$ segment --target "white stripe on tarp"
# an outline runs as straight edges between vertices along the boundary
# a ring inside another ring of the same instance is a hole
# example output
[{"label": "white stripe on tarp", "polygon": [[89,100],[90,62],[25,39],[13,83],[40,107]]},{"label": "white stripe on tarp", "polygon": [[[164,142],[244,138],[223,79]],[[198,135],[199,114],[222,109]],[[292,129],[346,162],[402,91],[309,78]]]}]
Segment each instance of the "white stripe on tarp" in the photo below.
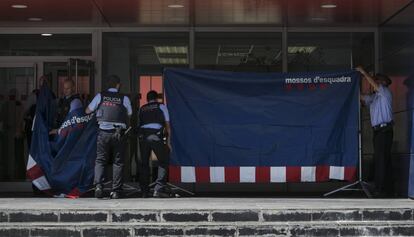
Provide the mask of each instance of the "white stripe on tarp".
[{"label": "white stripe on tarp", "polygon": [[301,167],[301,182],[315,182],[316,180],[316,167]]},{"label": "white stripe on tarp", "polygon": [[213,183],[224,183],[225,181],[225,171],[224,167],[210,167],[210,182]]},{"label": "white stripe on tarp", "polygon": [[37,164],[36,162],[30,154],[29,155],[26,171],[27,170],[29,170]]},{"label": "white stripe on tarp", "polygon": [[330,166],[329,177],[330,179],[343,180],[344,180],[344,178],[345,168],[343,167],[334,166]]},{"label": "white stripe on tarp", "polygon": [[240,167],[240,183],[255,183],[256,181],[256,167]]},{"label": "white stripe on tarp", "polygon": [[195,169],[194,167],[186,166],[182,166],[181,169],[181,181],[184,183],[195,183],[196,180],[195,175]]},{"label": "white stripe on tarp", "polygon": [[33,184],[40,190],[47,190],[51,189],[51,188],[45,176],[42,176],[32,181]]},{"label": "white stripe on tarp", "polygon": [[271,167],[270,170],[270,174],[271,182],[278,183],[285,183],[286,181],[286,167]]}]

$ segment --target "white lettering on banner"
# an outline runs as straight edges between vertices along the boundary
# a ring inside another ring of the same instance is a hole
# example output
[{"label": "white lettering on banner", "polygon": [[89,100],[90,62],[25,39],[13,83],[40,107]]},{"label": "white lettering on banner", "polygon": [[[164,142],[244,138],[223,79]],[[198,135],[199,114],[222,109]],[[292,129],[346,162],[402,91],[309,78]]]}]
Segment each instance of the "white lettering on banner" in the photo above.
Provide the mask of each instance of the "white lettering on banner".
[{"label": "white lettering on banner", "polygon": [[317,76],[313,78],[285,78],[285,84],[298,84],[325,83],[329,84],[338,83],[350,83],[352,82],[352,78],[348,76],[334,77],[323,77]]},{"label": "white lettering on banner", "polygon": [[76,124],[80,124],[89,122],[93,117],[93,114],[88,114],[90,115],[87,115],[80,117],[75,116],[70,119],[66,120],[61,126],[60,129],[64,129],[65,128]]}]

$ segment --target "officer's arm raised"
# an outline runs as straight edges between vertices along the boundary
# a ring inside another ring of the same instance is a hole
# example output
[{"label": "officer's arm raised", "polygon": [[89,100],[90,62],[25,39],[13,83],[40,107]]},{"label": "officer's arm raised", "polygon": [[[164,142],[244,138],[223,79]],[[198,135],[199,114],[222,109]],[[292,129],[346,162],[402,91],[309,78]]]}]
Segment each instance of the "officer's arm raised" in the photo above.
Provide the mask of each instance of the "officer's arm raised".
[{"label": "officer's arm raised", "polygon": [[360,72],[369,83],[374,89],[376,91],[380,90],[379,89],[379,85],[375,82],[374,78],[373,78],[360,66],[359,66],[355,69]]}]

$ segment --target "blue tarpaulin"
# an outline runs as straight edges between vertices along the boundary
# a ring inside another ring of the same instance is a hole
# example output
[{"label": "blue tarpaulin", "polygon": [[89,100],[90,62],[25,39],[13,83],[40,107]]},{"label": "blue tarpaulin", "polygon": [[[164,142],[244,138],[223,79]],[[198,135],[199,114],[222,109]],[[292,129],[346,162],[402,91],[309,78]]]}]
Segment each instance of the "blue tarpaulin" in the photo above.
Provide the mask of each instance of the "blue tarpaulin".
[{"label": "blue tarpaulin", "polygon": [[331,179],[354,180],[358,161],[358,145],[359,101],[358,96],[360,75],[354,71],[306,73],[241,73],[180,69],[166,69],[164,73],[166,97],[170,113],[172,130],[172,146],[170,176],[171,182],[287,182],[324,181]]},{"label": "blue tarpaulin", "polygon": [[73,196],[78,196],[88,190],[92,186],[94,174],[94,165],[96,154],[96,139],[97,133],[96,120],[93,115],[86,115],[83,108],[72,111],[67,115],[60,129],[60,133],[54,139],[50,139],[49,135],[54,119],[55,104],[53,94],[47,86],[43,86],[40,91],[37,104],[35,120],[33,126],[33,133],[27,168],[27,174],[36,187],[51,194],[58,195],[63,194]]}]

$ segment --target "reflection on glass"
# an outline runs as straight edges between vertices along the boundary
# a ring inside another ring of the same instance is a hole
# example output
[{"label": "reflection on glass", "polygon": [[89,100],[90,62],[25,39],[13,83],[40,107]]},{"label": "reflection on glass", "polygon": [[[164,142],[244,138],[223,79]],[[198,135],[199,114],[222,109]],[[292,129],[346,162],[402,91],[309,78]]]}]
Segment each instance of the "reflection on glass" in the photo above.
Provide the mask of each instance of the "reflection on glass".
[{"label": "reflection on glass", "polygon": [[205,69],[211,69],[231,71],[271,72],[277,72],[282,70],[281,33],[257,33],[253,34],[237,33],[196,33],[195,64],[196,68]]},{"label": "reflection on glass", "polygon": [[354,66],[361,65],[371,70],[374,68],[374,33],[288,33],[288,71],[294,72],[299,71],[321,71],[344,70],[352,69]]},{"label": "reflection on glass", "polygon": [[30,98],[29,98],[34,88],[34,68],[0,68],[0,82],[2,86],[0,88],[0,181],[21,181],[25,180],[27,153],[27,148],[24,135],[24,115],[29,106]]},{"label": "reflection on glass", "polygon": [[201,1],[195,1],[195,17],[196,25],[240,25],[244,24],[265,25],[282,25],[282,18],[283,0],[263,0],[259,1],[253,0],[203,0]]},{"label": "reflection on glass", "polygon": [[92,56],[92,36],[89,34],[55,34],[49,37],[44,37],[39,34],[33,35],[34,34],[14,35],[0,35],[0,56]]}]

